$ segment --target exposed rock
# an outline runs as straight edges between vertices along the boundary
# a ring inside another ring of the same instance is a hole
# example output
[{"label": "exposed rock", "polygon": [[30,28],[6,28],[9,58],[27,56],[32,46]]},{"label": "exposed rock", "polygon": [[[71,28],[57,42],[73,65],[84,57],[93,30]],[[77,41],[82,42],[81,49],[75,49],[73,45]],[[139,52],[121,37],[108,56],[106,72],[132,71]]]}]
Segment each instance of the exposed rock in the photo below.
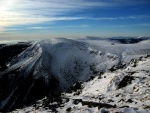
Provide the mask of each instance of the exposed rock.
[{"label": "exposed rock", "polygon": [[125,76],[119,84],[117,88],[118,89],[125,87],[133,82],[131,81],[134,80],[134,77],[130,76]]}]

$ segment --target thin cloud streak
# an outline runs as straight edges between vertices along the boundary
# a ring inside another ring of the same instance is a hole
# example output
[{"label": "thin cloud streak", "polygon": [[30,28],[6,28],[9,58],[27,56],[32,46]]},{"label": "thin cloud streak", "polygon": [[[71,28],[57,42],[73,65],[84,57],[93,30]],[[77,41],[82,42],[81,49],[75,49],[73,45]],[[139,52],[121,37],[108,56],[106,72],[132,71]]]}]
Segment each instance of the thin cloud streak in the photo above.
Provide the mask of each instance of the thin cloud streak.
[{"label": "thin cloud streak", "polygon": [[139,19],[146,18],[150,18],[150,15],[141,15],[137,16],[133,16],[119,17],[107,17],[95,18],[87,17],[89,18],[85,18],[83,19],[96,20],[118,20],[131,19]]},{"label": "thin cloud streak", "polygon": [[[45,22],[50,21],[69,20],[85,19],[102,20],[110,20],[117,19],[119,18],[96,18],[78,17],[57,17],[59,16],[67,13],[68,12],[77,11],[83,9],[87,9],[93,7],[103,7],[107,8],[115,6],[118,6],[125,2],[126,4],[128,0],[120,0],[121,1],[115,0],[110,2],[109,0],[108,1],[100,0],[96,2],[81,0],[75,0],[77,1],[71,0],[35,0],[37,1],[29,0],[1,0],[0,3],[2,7],[0,7],[0,26],[6,26],[19,25],[32,24]],[[130,2],[129,3],[134,1],[136,0],[130,0]],[[123,18],[121,17],[120,19],[124,19],[124,16]],[[131,17],[129,18],[133,18],[135,17]]]},{"label": "thin cloud streak", "polygon": [[55,26],[51,27],[43,27],[37,26],[39,27],[35,26],[37,27],[28,27],[27,29],[39,30],[44,29],[58,28],[76,28],[77,27],[81,28],[84,27],[82,28],[86,27],[90,27],[90,25],[86,25],[82,24],[84,25],[78,25],[74,26],[76,25],[68,26],[63,26],[53,27]]},{"label": "thin cloud streak", "polygon": [[124,25],[118,25],[106,26],[108,25],[104,26],[96,26],[96,25],[93,27],[103,27],[101,28],[105,27],[112,28],[120,27],[118,28],[125,27],[150,27],[150,24],[149,23],[146,23],[142,24],[136,24]]},{"label": "thin cloud streak", "polygon": [[96,21],[101,20],[116,20],[131,19],[137,19],[146,18],[150,18],[150,16],[144,15],[140,15],[142,16],[135,16],[119,17],[103,17],[99,18],[87,17],[50,17],[52,18],[48,17],[40,17],[42,16],[35,18],[37,17],[29,17],[31,18],[25,17],[20,17],[12,18],[14,17],[9,18],[11,17],[7,18],[0,18],[1,19],[0,24],[1,27],[3,27],[17,25],[22,25],[31,24],[35,24],[47,22],[60,21],[65,21],[80,20],[98,20]]},{"label": "thin cloud streak", "polygon": [[85,19],[85,17],[50,17],[52,18],[46,17],[42,17],[38,18],[34,17],[26,18],[28,17],[20,17],[14,18],[10,17],[12,18],[1,18],[0,24],[1,28],[3,26],[4,27],[16,25],[22,25],[31,24],[35,24],[47,22],[57,21],[61,21],[74,20],[78,20]]}]

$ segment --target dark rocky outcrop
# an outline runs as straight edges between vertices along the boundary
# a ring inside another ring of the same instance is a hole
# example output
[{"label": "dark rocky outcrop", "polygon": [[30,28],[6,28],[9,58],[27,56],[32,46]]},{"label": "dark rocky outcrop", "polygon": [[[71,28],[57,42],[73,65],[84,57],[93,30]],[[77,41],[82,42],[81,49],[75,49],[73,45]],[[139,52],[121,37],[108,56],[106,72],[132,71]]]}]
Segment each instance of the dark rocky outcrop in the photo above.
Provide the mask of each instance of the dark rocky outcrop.
[{"label": "dark rocky outcrop", "polygon": [[30,43],[18,43],[20,44],[15,44],[9,45],[1,44],[0,47],[0,71],[3,71],[7,69],[7,63],[13,59],[11,58],[14,58],[16,56],[28,47],[30,46]]},{"label": "dark rocky outcrop", "polygon": [[125,76],[120,82],[117,88],[118,89],[125,87],[130,84],[133,82],[131,81],[135,79],[134,78],[133,76]]}]

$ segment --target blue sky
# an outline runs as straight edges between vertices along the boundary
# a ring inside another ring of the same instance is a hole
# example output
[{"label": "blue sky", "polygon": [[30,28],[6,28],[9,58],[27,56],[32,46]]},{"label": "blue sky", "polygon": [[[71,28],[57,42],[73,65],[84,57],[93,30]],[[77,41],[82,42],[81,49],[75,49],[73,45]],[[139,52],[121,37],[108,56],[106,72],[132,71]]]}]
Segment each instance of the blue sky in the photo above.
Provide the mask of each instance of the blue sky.
[{"label": "blue sky", "polygon": [[70,38],[74,38],[88,36],[108,37],[119,36],[150,36],[150,0],[0,0],[0,39],[2,40],[9,39],[7,40],[16,39],[27,39],[46,38],[65,37]]}]

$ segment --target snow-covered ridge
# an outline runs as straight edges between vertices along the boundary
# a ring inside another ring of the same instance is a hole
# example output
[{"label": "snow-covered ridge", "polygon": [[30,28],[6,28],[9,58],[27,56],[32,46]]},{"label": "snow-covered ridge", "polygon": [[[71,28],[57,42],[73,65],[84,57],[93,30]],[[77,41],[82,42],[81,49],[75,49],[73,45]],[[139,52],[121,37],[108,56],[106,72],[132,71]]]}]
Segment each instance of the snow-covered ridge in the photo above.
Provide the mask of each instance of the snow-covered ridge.
[{"label": "snow-covered ridge", "polygon": [[[76,82],[78,80],[82,80],[84,81],[88,79],[91,75],[93,70],[102,71],[106,71],[110,69],[115,65],[119,65],[123,63],[124,62],[129,62],[133,57],[137,57],[142,55],[146,55],[150,51],[150,47],[149,43],[147,44],[140,44],[142,43],[136,44],[127,44],[125,45],[121,44],[111,45],[111,42],[106,40],[102,41],[101,39],[100,41],[96,40],[95,42],[91,41],[86,41],[88,42],[75,40],[65,39],[53,39],[51,40],[46,40],[35,42],[33,43],[31,47],[19,54],[17,58],[13,59],[15,60],[9,63],[10,67],[8,70],[9,71],[19,67],[24,69],[25,70],[25,74],[26,76],[29,72],[33,71],[33,75],[37,78],[40,76],[48,77],[52,74],[63,83],[65,87],[68,85],[68,81],[72,83]],[[91,70],[90,67],[92,67],[96,69]],[[70,80],[68,77],[71,75],[71,76]],[[69,80],[63,80],[67,78]]]},{"label": "snow-covered ridge", "polygon": [[[2,103],[2,106],[0,106],[0,109],[10,110],[16,108],[18,102],[26,103],[25,106],[44,96],[52,96],[53,94],[57,94],[67,90],[71,86],[78,81],[85,81],[89,80],[93,76],[98,76],[103,73],[117,70],[123,67],[128,65],[132,59],[138,58],[142,56],[150,55],[150,44],[147,40],[142,43],[141,42],[134,44],[123,44],[109,40],[85,40],[80,39],[76,40],[68,39],[52,39],[50,40],[45,40],[32,42],[31,46],[22,52],[12,59],[12,61],[8,63],[8,69],[3,72],[0,77],[1,82],[5,82],[9,85],[4,86],[10,89],[7,95],[2,94],[4,98],[0,98],[0,103]],[[32,90],[36,90],[38,93],[37,86],[41,84],[45,88],[40,87],[40,93],[36,99],[36,97],[32,100],[31,98],[33,94]],[[24,95],[20,93],[16,94],[21,87],[20,86],[25,87]],[[21,83],[17,84],[17,79],[19,82],[21,78]],[[29,81],[28,85],[27,87],[25,81]],[[7,82],[11,80],[13,81],[11,83]],[[13,84],[16,84],[12,87],[9,87]],[[19,95],[19,99],[15,98]],[[5,88],[4,90],[6,93],[7,91]],[[0,90],[3,91],[3,89]]]},{"label": "snow-covered ridge", "polygon": [[127,64],[124,68],[118,69],[112,72],[107,72],[101,75],[95,77],[88,81],[84,82],[77,83],[73,88],[77,87],[79,88],[75,90],[77,91],[73,91],[70,93],[63,93],[60,97],[53,101],[46,97],[41,100],[37,101],[36,104],[26,108],[13,111],[13,113],[22,112],[20,113],[29,112],[38,112],[36,113],[45,112],[59,112],[64,113],[68,112],[73,113],[78,113],[82,112],[91,113],[103,113],[107,112],[114,113],[118,112],[119,113],[149,113],[150,107],[149,108],[150,102],[149,94],[150,82],[149,84],[150,78],[150,70],[149,72],[150,66],[150,55],[146,55],[146,56],[139,57],[132,60]]}]

